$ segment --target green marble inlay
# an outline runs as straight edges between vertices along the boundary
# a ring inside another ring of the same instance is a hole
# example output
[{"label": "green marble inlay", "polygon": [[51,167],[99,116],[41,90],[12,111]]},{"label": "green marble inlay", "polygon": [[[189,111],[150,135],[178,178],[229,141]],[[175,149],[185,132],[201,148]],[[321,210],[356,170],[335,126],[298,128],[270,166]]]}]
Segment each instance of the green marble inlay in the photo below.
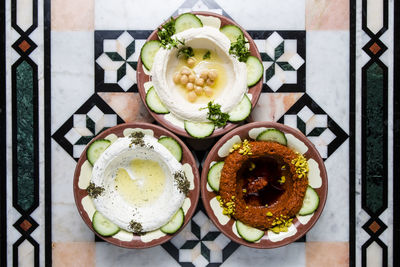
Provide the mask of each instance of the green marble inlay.
[{"label": "green marble inlay", "polygon": [[367,78],[366,95],[366,121],[365,119],[366,127],[365,143],[366,155],[366,167],[365,171],[366,179],[366,185],[365,189],[366,199],[366,205],[371,211],[376,212],[384,205],[384,179],[386,164],[384,161],[384,155],[385,151],[384,144],[384,128],[387,127],[383,115],[386,111],[384,108],[384,94],[384,80],[382,68],[378,64],[374,63],[366,71]]},{"label": "green marble inlay", "polygon": [[16,113],[17,133],[17,151],[16,155],[17,165],[17,204],[24,210],[28,210],[32,205],[34,201],[35,157],[34,137],[35,135],[34,122],[33,85],[33,68],[24,60],[16,69]]}]

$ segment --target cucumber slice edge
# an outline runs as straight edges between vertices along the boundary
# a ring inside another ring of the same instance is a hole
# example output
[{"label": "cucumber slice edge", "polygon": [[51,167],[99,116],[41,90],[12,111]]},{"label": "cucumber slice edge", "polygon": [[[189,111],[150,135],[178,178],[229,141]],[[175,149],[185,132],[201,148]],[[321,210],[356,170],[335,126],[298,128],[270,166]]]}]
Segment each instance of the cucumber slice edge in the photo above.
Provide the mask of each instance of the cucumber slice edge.
[{"label": "cucumber slice edge", "polygon": [[[179,163],[182,159],[183,151],[181,146],[174,138],[166,136],[159,138],[158,141],[161,144],[166,147],[177,160]],[[170,147],[168,146],[171,145]],[[175,147],[172,147],[173,146]]]},{"label": "cucumber slice edge", "polygon": [[[220,177],[213,176],[217,174],[213,172],[219,172],[222,170],[224,163],[224,161],[219,161],[221,162],[218,162],[213,165],[212,165],[207,174],[207,182],[210,186],[215,192],[219,192],[219,187]],[[216,180],[218,179],[218,186],[216,185],[217,181]],[[219,171],[218,168],[221,168]]]}]

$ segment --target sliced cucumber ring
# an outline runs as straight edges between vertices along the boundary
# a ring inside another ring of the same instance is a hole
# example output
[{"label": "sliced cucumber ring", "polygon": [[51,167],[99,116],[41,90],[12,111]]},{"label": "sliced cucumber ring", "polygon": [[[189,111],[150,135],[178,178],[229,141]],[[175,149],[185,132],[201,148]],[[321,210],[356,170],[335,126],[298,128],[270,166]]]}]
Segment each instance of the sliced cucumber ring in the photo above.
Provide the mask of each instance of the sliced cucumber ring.
[{"label": "sliced cucumber ring", "polygon": [[245,120],[250,114],[252,110],[252,104],[250,100],[246,94],[245,94],[242,99],[240,103],[232,110],[229,113],[229,121],[234,122],[239,122]]},{"label": "sliced cucumber ring", "polygon": [[172,234],[178,231],[182,226],[184,222],[185,216],[182,208],[180,208],[175,214],[169,222],[160,228],[161,231],[167,234]]},{"label": "sliced cucumber ring", "polygon": [[249,56],[246,62],[247,72],[247,86],[250,87],[254,85],[262,78],[264,70],[264,68],[262,64],[258,58],[254,56]]},{"label": "sliced cucumber ring", "polygon": [[308,186],[306,192],[303,202],[303,204],[299,212],[299,215],[303,215],[302,216],[311,214],[318,208],[319,204],[319,197],[316,191],[310,186]]},{"label": "sliced cucumber ring", "polygon": [[157,40],[151,40],[153,41],[146,42],[143,46],[141,50],[141,59],[143,64],[147,70],[151,70],[154,60],[154,58],[156,54],[161,46],[160,42]]},{"label": "sliced cucumber ring", "polygon": [[250,226],[246,225],[240,221],[236,221],[236,228],[240,236],[245,240],[249,242],[255,242],[261,239],[264,235],[264,231],[258,229]]},{"label": "sliced cucumber ring", "polygon": [[189,13],[185,13],[183,14],[182,14],[176,19],[175,24],[175,32],[177,33],[181,32],[190,28],[198,28],[203,26],[203,25],[201,21],[198,17],[193,14]]},{"label": "sliced cucumber ring", "polygon": [[120,228],[115,224],[102,215],[100,212],[96,211],[93,216],[92,223],[93,229],[98,233],[103,236],[112,236],[119,232]]},{"label": "sliced cucumber ring", "polygon": [[187,133],[191,136],[197,138],[204,138],[210,136],[213,132],[215,128],[214,124],[213,123],[203,122],[199,122],[185,121],[184,123],[184,127]]},{"label": "sliced cucumber ring", "polygon": [[284,133],[276,129],[269,129],[265,130],[258,135],[256,139],[258,141],[267,141],[276,142],[278,143],[286,146],[287,145],[287,141],[286,137]]},{"label": "sliced cucumber ring", "polygon": [[158,142],[168,149],[171,153],[177,160],[179,162],[181,161],[182,157],[182,148],[178,142],[174,139],[170,137],[160,137],[162,138],[158,139]]},{"label": "sliced cucumber ring", "polygon": [[110,140],[102,139],[98,139],[100,140],[95,140],[88,148],[86,152],[86,155],[89,162],[93,165],[94,165],[97,160],[104,151],[110,146],[111,142]]},{"label": "sliced cucumber ring", "polygon": [[221,27],[220,31],[226,35],[232,43],[236,42],[239,37],[244,37],[242,30],[237,26],[235,25],[226,25],[222,27]]},{"label": "sliced cucumber ring", "polygon": [[166,114],[170,112],[168,110],[161,101],[154,88],[155,87],[151,87],[147,92],[146,97],[146,103],[149,108],[154,112],[158,114]]},{"label": "sliced cucumber ring", "polygon": [[223,161],[215,163],[208,171],[207,179],[208,183],[213,190],[217,192],[219,191],[220,181],[221,172],[223,168],[224,164],[224,161]]}]

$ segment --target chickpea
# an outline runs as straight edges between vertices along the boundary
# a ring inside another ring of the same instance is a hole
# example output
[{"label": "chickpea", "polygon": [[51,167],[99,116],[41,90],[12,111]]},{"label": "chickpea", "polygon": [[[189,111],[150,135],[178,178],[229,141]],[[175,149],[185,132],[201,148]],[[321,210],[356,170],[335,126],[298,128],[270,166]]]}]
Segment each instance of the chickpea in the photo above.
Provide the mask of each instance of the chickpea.
[{"label": "chickpea", "polygon": [[202,72],[201,70],[200,77],[200,78],[205,79],[207,79],[208,73],[208,71],[207,70],[203,70]]},{"label": "chickpea", "polygon": [[199,86],[203,86],[204,84],[204,79],[202,78],[198,78],[195,80],[195,84]]},{"label": "chickpea", "polygon": [[197,97],[195,92],[193,91],[192,91],[188,93],[188,99],[190,102],[194,102],[195,101]]},{"label": "chickpea", "polygon": [[190,91],[194,89],[194,87],[193,83],[189,82],[186,84],[186,89]]},{"label": "chickpea", "polygon": [[191,72],[188,68],[184,67],[183,69],[182,67],[181,74],[184,75],[190,75],[191,73]]},{"label": "chickpea", "polygon": [[196,59],[192,57],[190,57],[189,59],[188,57],[187,64],[190,68],[193,68],[196,62]]},{"label": "chickpea", "polygon": [[214,81],[209,78],[208,78],[206,82],[207,85],[210,86],[214,85]]},{"label": "chickpea", "polygon": [[214,69],[213,69],[209,71],[208,76],[211,80],[215,80],[217,78],[218,74],[216,70]]},{"label": "chickpea", "polygon": [[189,78],[189,82],[194,83],[194,82],[196,78],[197,77],[193,74],[190,74],[188,78]]},{"label": "chickpea", "polygon": [[194,90],[195,94],[199,96],[200,95],[203,93],[203,88],[199,86],[196,86]]},{"label": "chickpea", "polygon": [[180,83],[183,85],[186,85],[188,82],[188,76],[186,75],[182,75],[180,79]]},{"label": "chickpea", "polygon": [[174,83],[177,84],[180,82],[181,74],[178,72],[174,74],[173,79]]},{"label": "chickpea", "polygon": [[205,86],[204,89],[204,93],[205,91],[206,96],[211,97],[213,95],[213,91],[209,86]]}]

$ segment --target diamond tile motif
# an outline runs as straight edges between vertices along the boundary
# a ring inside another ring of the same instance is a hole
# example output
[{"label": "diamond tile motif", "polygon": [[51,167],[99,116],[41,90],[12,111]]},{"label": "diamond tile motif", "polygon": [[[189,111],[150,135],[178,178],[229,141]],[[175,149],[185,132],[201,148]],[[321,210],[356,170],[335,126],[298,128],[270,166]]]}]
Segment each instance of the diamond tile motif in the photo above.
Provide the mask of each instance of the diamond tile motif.
[{"label": "diamond tile motif", "polygon": [[227,17],[229,17],[229,15],[213,0],[188,0],[183,3],[173,15],[175,16],[176,15],[192,11],[207,11],[223,15]]},{"label": "diamond tile motif", "polygon": [[182,265],[199,266],[208,266],[219,265],[229,257],[239,246],[239,245],[233,242],[219,231],[207,217],[204,210],[199,209],[193,218],[185,228],[175,237],[169,242],[162,245],[164,249]]},{"label": "diamond tile motif", "polygon": [[137,62],[141,48],[151,31],[137,31],[95,31],[95,92],[137,92],[136,75]]},{"label": "diamond tile motif", "polygon": [[95,94],[85,102],[53,135],[53,137],[74,159],[78,160],[87,143],[89,143],[92,138],[104,130],[123,122],[123,120],[96,94]]},{"label": "diamond tile motif", "polygon": [[255,41],[260,53],[263,63],[264,69],[263,92],[305,92],[305,32],[301,31],[249,31],[249,33]]},{"label": "diamond tile motif", "polygon": [[375,219],[371,218],[361,227],[371,236],[375,236],[377,237],[387,229],[387,225],[381,220],[378,218]]},{"label": "diamond tile motif", "polygon": [[323,159],[328,158],[348,137],[346,133],[306,94],[304,94],[278,121],[279,122],[298,129],[307,136],[309,140],[313,142]]}]

